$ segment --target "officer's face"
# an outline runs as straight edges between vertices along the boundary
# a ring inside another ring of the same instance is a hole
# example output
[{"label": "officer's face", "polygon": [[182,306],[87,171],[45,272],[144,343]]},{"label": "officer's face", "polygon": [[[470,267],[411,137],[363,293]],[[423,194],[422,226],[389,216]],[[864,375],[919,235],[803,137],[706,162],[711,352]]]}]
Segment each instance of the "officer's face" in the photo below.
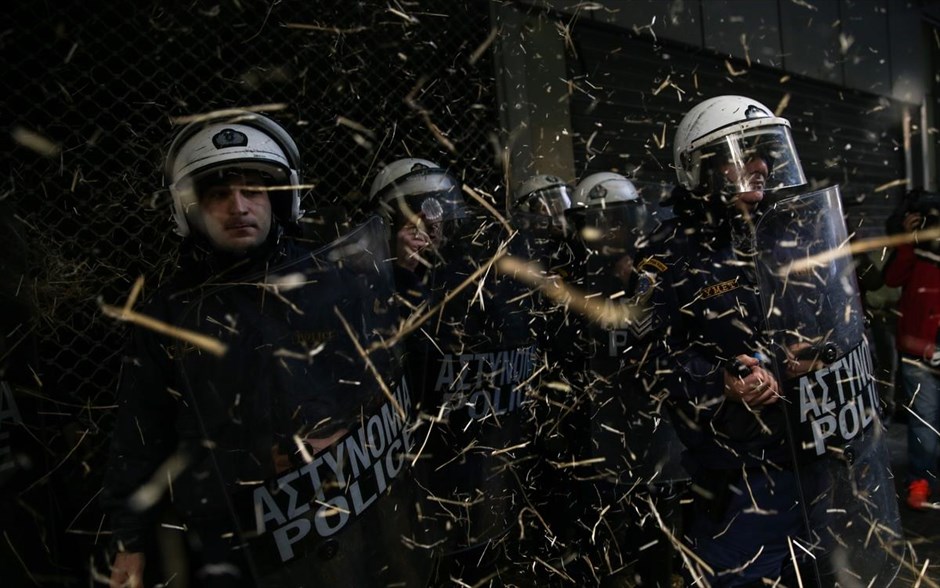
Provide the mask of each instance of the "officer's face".
[{"label": "officer's face", "polygon": [[260,174],[246,172],[241,174],[227,175],[206,187],[200,194],[200,208],[206,235],[213,246],[222,251],[238,253],[245,252],[263,243],[271,229],[272,211],[268,194]]},{"label": "officer's face", "polygon": [[745,164],[743,168],[727,163],[722,166],[721,170],[727,184],[736,188],[737,194],[737,202],[751,208],[763,199],[765,184],[769,174],[768,166],[762,158],[757,156],[752,156]]},{"label": "officer's face", "polygon": [[632,256],[628,255],[624,255],[613,264],[612,271],[613,275],[624,285],[629,284],[629,280],[634,270],[634,265]]}]

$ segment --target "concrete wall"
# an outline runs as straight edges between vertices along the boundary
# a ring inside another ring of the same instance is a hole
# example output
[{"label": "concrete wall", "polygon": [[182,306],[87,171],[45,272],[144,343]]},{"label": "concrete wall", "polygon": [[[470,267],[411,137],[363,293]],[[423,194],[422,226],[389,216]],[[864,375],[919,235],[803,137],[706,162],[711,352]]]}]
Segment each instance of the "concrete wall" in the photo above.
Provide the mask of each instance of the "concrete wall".
[{"label": "concrete wall", "polygon": [[788,0],[599,0],[592,2],[550,0],[536,4],[580,18],[587,18],[645,32],[651,36],[714,50],[727,55],[838,85],[886,96],[918,105],[924,100],[928,49],[923,33],[925,17],[940,18],[940,3],[935,0],[814,0],[807,2]]},{"label": "concrete wall", "polygon": [[549,173],[573,179],[570,108],[565,67],[566,54],[578,59],[564,29],[586,19],[619,27],[649,39],[653,44],[666,40],[686,45],[692,50],[701,49],[838,86],[891,98],[910,106],[910,139],[904,147],[908,163],[908,179],[911,184],[936,188],[938,155],[937,91],[940,79],[932,64],[938,54],[936,26],[940,21],[940,0],[604,0],[533,0],[529,3],[493,4],[494,21],[500,28],[497,75],[501,83],[508,183],[512,188],[535,173]]},{"label": "concrete wall", "polygon": [[494,6],[493,19],[500,32],[497,42],[497,79],[503,135],[501,139],[504,151],[505,179],[510,195],[524,181],[535,174],[552,174],[570,182],[574,180],[574,158],[570,135],[571,128],[564,35],[554,20],[541,13],[527,15],[509,6]]}]

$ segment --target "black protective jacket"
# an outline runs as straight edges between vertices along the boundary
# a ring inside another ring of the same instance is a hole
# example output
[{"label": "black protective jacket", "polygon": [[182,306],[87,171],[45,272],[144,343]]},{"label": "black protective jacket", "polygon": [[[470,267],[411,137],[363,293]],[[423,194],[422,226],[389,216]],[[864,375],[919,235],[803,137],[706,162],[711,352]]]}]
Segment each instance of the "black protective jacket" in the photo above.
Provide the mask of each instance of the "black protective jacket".
[{"label": "black protective jacket", "polygon": [[[224,355],[217,356],[194,344],[136,327],[123,364],[118,399],[119,406],[103,493],[103,506],[110,517],[115,539],[128,551],[140,551],[142,538],[153,519],[157,498],[170,495],[176,509],[193,526],[202,521],[215,530],[231,523],[229,494],[298,464],[295,437],[324,439],[357,419],[375,398],[374,380],[364,371],[363,363],[337,313],[341,314],[361,342],[372,336],[365,325],[367,315],[376,311],[377,297],[361,279],[285,239],[273,239],[250,257],[238,259],[210,252],[198,243],[188,243],[177,275],[157,292],[141,312],[169,325],[214,338],[228,347]],[[174,477],[171,492],[167,487],[167,476]]]},{"label": "black protective jacket", "polygon": [[771,461],[781,465],[791,461],[785,443],[785,421],[780,402],[754,412],[742,403],[725,399],[723,374],[738,354],[768,356],[756,270],[752,220],[731,215],[732,207],[697,199],[680,188],[674,195],[675,218],[664,223],[652,236],[650,249],[640,254],[641,290],[649,289],[651,329],[634,351],[643,362],[643,369],[653,394],[667,396],[674,416],[673,422],[687,450],[683,461],[688,469],[738,469],[742,466],[756,466]]}]

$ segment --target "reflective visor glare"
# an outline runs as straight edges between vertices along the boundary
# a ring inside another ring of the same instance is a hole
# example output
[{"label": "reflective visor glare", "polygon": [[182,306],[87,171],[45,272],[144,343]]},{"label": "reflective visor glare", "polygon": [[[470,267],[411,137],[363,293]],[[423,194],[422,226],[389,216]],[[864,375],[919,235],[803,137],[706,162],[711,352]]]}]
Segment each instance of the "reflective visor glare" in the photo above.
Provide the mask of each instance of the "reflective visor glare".
[{"label": "reflective visor glare", "polygon": [[566,186],[560,186],[538,191],[530,199],[528,203],[529,211],[535,213],[553,217],[560,218],[564,216],[564,211],[571,207],[571,200],[569,192]]},{"label": "reflective visor glare", "polygon": [[634,243],[641,232],[645,221],[647,210],[645,206],[637,202],[588,210],[585,216],[585,225],[582,236],[586,242],[605,245],[618,250],[629,251],[635,249]]},{"label": "reflective visor glare", "polygon": [[421,214],[425,220],[433,221],[448,220],[459,217],[459,202],[460,194],[454,191],[434,192],[411,194],[394,199],[391,204],[403,218],[409,219]]},{"label": "reflective visor glare", "polygon": [[736,193],[752,191],[771,191],[805,184],[805,178],[788,129],[784,127],[769,128],[761,128],[740,134],[726,136],[717,142],[702,148],[700,159],[703,173],[717,172],[724,181],[725,187]]}]

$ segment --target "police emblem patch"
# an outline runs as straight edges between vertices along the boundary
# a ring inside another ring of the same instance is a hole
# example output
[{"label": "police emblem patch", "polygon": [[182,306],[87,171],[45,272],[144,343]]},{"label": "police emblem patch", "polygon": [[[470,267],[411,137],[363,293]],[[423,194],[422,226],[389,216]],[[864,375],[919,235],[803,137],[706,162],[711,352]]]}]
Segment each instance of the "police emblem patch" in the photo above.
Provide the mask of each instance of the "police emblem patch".
[{"label": "police emblem patch", "polygon": [[248,145],[248,137],[243,133],[233,129],[225,128],[212,137],[212,144],[218,149],[234,147],[243,147]]},{"label": "police emblem patch", "polygon": [[750,105],[745,112],[745,118],[748,119],[762,118],[766,118],[770,117],[770,113],[763,109],[755,105]]},{"label": "police emblem patch", "polygon": [[639,272],[636,288],[636,296],[643,296],[651,290],[654,284],[653,276],[647,272]]}]

